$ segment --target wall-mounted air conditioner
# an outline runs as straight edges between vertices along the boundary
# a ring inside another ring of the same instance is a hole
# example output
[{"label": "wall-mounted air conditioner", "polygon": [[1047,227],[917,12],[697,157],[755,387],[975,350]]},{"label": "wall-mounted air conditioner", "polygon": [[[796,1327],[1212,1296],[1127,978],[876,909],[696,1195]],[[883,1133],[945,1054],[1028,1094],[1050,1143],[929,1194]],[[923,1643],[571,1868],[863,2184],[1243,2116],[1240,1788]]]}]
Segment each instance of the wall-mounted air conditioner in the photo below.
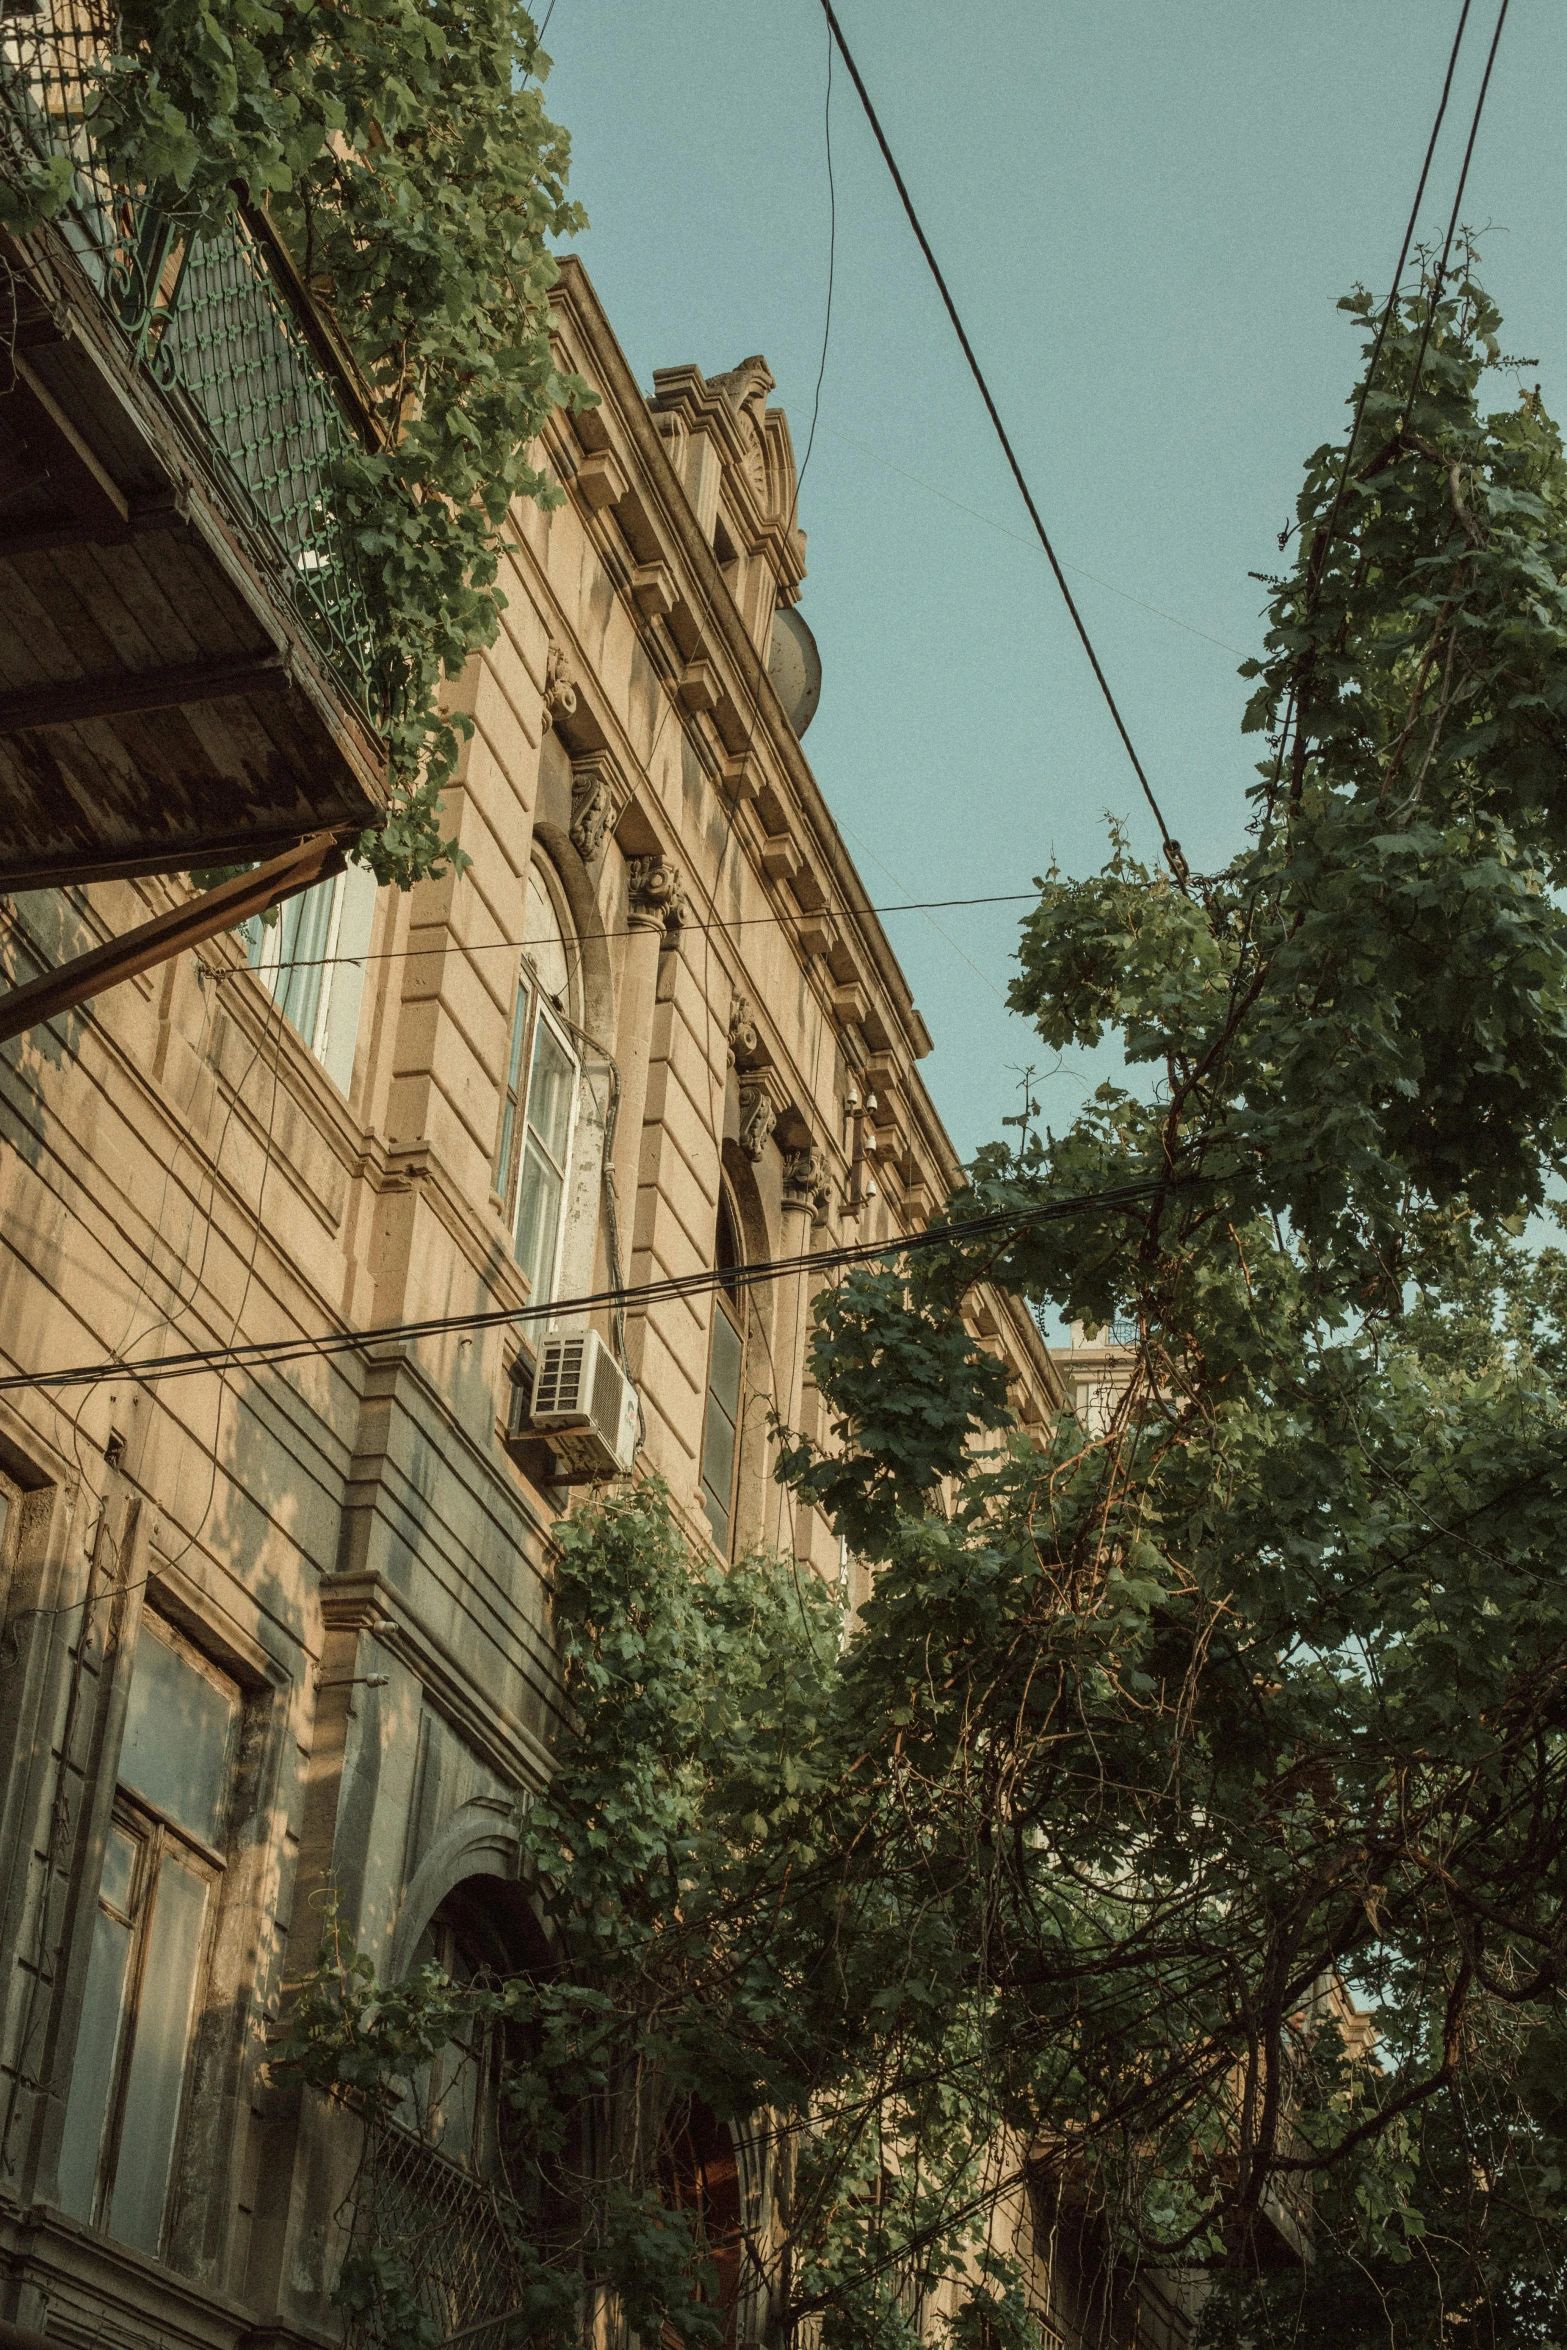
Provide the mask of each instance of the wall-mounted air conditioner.
[{"label": "wall-mounted air conditioner", "polygon": [[630,1472],[638,1440],[639,1412],[637,1392],[598,1333],[587,1329],[545,1336],[532,1378],[519,1365],[508,1428],[509,1444],[539,1438],[546,1440],[566,1482]]}]

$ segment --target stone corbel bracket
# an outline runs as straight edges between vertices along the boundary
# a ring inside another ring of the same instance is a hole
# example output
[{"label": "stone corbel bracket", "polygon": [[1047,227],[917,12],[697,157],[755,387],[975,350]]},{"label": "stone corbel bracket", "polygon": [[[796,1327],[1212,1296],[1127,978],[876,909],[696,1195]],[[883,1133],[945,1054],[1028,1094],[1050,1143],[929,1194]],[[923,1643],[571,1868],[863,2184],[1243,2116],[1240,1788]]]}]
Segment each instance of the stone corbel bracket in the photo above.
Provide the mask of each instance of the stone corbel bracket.
[{"label": "stone corbel bracket", "polygon": [[779,1108],[772,1086],[764,1072],[742,1080],[739,1090],[739,1143],[747,1157],[755,1164],[763,1159],[779,1121]]},{"label": "stone corbel bracket", "polygon": [[629,800],[631,787],[612,751],[606,748],[584,754],[572,761],[572,806],[569,837],[585,864],[591,864],[601,853],[606,837],[615,830]]}]

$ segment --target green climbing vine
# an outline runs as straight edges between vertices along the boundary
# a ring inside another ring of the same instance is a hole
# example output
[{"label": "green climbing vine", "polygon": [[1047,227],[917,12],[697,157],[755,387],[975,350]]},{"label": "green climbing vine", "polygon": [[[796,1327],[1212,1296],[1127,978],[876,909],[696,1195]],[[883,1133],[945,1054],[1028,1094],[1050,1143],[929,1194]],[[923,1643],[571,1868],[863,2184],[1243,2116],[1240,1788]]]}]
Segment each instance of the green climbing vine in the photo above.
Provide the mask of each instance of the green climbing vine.
[{"label": "green climbing vine", "polygon": [[[1536,393],[1487,409],[1500,325],[1466,252],[1449,281],[1410,288],[1391,322],[1356,437],[1310,459],[1245,722],[1265,741],[1249,836],[1223,871],[1188,879],[1145,867],[1118,833],[1100,875],[1043,878],[1012,998],[1054,1049],[1119,1037],[1128,1066],[1066,1128],[982,1153],[947,1215],[1015,1208],[1017,1228],[844,1277],[820,1310],[811,1353],[826,1424],[783,1440],[779,1472],[878,1569],[857,1622],[786,1559],[716,1569],[685,1551],[655,1486],[595,1501],[562,1524],[551,1595],[568,1705],[554,1776],[523,1831],[551,1957],[514,1981],[390,1986],[334,1951],[301,1989],[280,2063],[323,2087],[369,2083],[405,2097],[419,2051],[462,2009],[511,2028],[508,2092],[526,2125],[512,2186],[556,2298],[528,2321],[539,2345],[580,2340],[583,2283],[619,2292],[640,2333],[713,2341],[715,2294],[754,2295],[743,2332],[781,2345],[817,2329],[829,2350],[898,2350],[936,2332],[1023,2350],[1040,2313],[1030,2245],[1076,2246],[1078,2272],[1203,2271],[1207,2342],[1556,2344],[1567,2294],[1567,1653],[1567,1256],[1525,1242],[1567,1171],[1567,462]],[[1025,1444],[962,1315],[977,1280],[1137,1334],[1110,1405]],[[703,2118],[735,2131],[766,2191],[738,2247],[712,2235],[680,2154]],[[1110,1193],[1120,1204],[1032,1225],[1029,1209]],[[1107,2287],[1081,2323],[1114,2328]]]},{"label": "green climbing vine", "polygon": [[[440,711],[440,685],[495,636],[505,599],[496,582],[508,508],[518,496],[551,505],[560,495],[526,454],[554,408],[592,399],[586,385],[557,371],[550,346],[550,291],[558,272],[547,241],[581,228],[584,215],[565,195],[570,142],[544,111],[540,82],[549,69],[530,15],[514,0],[288,0],[126,0],[117,13],[118,47],[93,98],[92,140],[115,180],[191,233],[212,232],[244,197],[265,206],[311,290],[353,355],[377,429],[377,445],[341,462],[334,495],[371,607],[389,738],[394,807],[357,850],[383,883],[437,875],[461,852],[441,833],[441,791],[453,772],[468,720]],[[22,227],[64,206],[71,178],[59,157],[0,188],[0,216]]]}]

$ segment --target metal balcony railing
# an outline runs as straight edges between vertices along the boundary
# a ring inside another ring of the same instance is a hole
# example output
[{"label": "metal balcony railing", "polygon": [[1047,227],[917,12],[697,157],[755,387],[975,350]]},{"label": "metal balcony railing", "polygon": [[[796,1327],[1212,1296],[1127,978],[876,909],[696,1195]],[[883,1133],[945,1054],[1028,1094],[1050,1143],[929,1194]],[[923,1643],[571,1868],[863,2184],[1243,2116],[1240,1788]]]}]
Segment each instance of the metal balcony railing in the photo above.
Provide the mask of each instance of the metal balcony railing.
[{"label": "metal balcony railing", "polygon": [[206,449],[239,508],[272,553],[313,636],[341,683],[372,722],[383,718],[370,614],[352,548],[334,507],[338,467],[366,438],[367,421],[321,354],[325,336],[262,218],[245,212],[208,237],[191,237],[132,190],[117,184],[93,131],[117,41],[116,11],[108,0],[0,0],[0,172],[60,156],[72,163],[72,192],[59,227],[141,365]]},{"label": "metal balcony railing", "polygon": [[[519,2254],[533,2233],[527,2216],[512,2198],[388,2118],[369,2118],[353,2213],[352,2242],[355,2253],[375,2252],[388,2262],[397,2286],[410,2291],[437,2344],[461,2335],[464,2350],[503,2350],[531,2280]],[[373,2310],[349,2324],[347,2350],[383,2350],[384,2325]]]}]

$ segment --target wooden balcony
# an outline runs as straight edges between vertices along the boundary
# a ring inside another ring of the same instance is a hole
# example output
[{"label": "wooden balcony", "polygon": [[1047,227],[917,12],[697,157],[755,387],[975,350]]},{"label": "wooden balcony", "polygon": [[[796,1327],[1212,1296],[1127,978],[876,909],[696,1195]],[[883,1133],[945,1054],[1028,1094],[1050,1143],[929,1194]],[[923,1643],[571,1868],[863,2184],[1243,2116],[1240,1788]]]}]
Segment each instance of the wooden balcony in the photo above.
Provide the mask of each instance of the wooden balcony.
[{"label": "wooden balcony", "polygon": [[0,14],[0,175],[28,158],[64,154],[74,162],[74,199],[58,222],[0,243],[15,300],[14,349],[0,352],[0,891],[269,857],[309,834],[355,832],[379,820],[387,795],[374,645],[354,560],[333,508],[337,462],[374,433],[349,367],[263,217],[246,210],[213,237],[193,241],[109,180],[92,142],[93,71],[109,54],[108,0],[39,0],[31,12]]}]

